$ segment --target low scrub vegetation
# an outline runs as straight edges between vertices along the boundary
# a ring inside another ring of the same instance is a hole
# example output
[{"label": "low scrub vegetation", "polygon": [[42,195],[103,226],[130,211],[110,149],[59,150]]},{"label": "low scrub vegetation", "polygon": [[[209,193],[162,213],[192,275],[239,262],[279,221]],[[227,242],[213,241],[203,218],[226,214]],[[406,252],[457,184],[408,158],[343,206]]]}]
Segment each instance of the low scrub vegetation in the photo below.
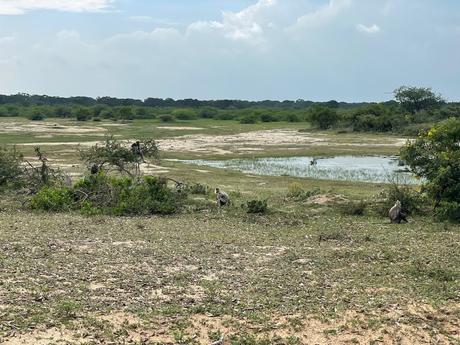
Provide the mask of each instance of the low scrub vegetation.
[{"label": "low scrub vegetation", "polygon": [[106,214],[119,216],[134,215],[151,215],[155,214],[166,215],[178,212],[181,205],[181,199],[174,189],[169,188],[165,179],[150,177],[145,177],[139,180],[128,178],[108,177],[103,171],[95,175],[90,175],[79,181],[71,188],[45,187],[32,197],[30,204],[32,209],[48,211],[61,211],[78,210],[87,215]]},{"label": "low scrub vegetation", "polygon": [[268,209],[268,204],[267,200],[251,200],[246,203],[245,208],[248,214],[263,214],[267,213]]},{"label": "low scrub vegetation", "polygon": [[321,189],[317,188],[310,190],[304,190],[301,184],[299,183],[290,183],[288,187],[287,198],[299,201],[305,200],[313,196],[317,195],[321,193]]}]

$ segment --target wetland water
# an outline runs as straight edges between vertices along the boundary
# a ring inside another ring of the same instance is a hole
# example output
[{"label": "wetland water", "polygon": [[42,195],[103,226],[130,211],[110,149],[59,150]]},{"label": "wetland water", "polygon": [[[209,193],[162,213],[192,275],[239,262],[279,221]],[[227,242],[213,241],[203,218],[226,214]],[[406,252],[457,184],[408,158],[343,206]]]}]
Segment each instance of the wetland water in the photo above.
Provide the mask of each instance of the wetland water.
[{"label": "wetland water", "polygon": [[[399,166],[397,157],[381,156],[347,156],[325,157],[304,157],[260,158],[237,159],[223,160],[182,160],[182,162],[189,164],[241,171],[241,172],[260,175],[306,177],[320,179],[373,182],[377,183],[394,182],[414,184],[420,183],[411,173],[407,172],[404,166]],[[317,164],[313,165],[311,163],[314,158]]]}]

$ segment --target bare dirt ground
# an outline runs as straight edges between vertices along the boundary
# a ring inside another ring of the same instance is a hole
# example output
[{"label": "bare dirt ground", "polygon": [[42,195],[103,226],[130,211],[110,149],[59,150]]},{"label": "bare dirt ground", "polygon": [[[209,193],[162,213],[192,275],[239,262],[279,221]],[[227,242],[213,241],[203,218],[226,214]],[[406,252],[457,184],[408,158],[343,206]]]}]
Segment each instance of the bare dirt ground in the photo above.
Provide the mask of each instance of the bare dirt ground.
[{"label": "bare dirt ground", "polygon": [[458,256],[455,251],[458,235],[456,228],[430,223],[425,219],[416,220],[405,226],[394,226],[374,218],[344,217],[327,212],[327,206],[319,205],[295,215],[272,214],[261,217],[250,217],[241,212],[239,207],[174,217],[142,217],[138,218],[84,217],[74,214],[35,214],[26,212],[0,213],[0,342],[13,345],[22,344],[208,344],[225,334],[224,345],[381,344],[458,344],[460,339],[460,310],[457,280]]},{"label": "bare dirt ground", "polygon": [[[397,148],[402,146],[407,140],[403,138],[395,138],[391,137],[385,138],[362,137],[358,136],[347,138],[320,133],[304,133],[294,130],[277,129],[273,130],[262,130],[230,135],[207,135],[199,134],[180,136],[172,138],[158,140],[159,145],[161,150],[167,152],[215,154],[218,155],[235,154],[244,154],[252,152],[260,152],[268,149],[275,148],[287,150],[293,150],[324,147],[361,147],[365,146],[368,148]],[[71,146],[80,145],[84,147],[92,146],[98,143],[97,141],[79,141],[75,142],[40,142],[21,144],[25,146]],[[176,129],[178,127],[170,127]]]},{"label": "bare dirt ground", "polygon": [[0,128],[0,133],[47,133],[51,135],[54,134],[82,134],[97,133],[106,132],[107,130],[102,127],[77,125],[73,126],[47,122],[40,122],[28,122],[27,123],[13,122],[3,124]]},{"label": "bare dirt ground", "polygon": [[407,140],[402,138],[373,139],[365,138],[366,139],[358,138],[345,143],[341,138],[320,133],[310,134],[293,130],[277,129],[275,130],[263,130],[231,135],[212,136],[210,135],[190,135],[169,139],[159,141],[160,146],[164,151],[195,152],[201,152],[219,154],[223,155],[238,152],[259,151],[266,147],[284,146],[286,148],[298,149],[299,147],[318,146],[348,146],[363,145],[373,147],[401,147]]},{"label": "bare dirt ground", "polygon": [[[347,312],[340,317],[328,320],[320,320],[314,316],[308,317],[297,315],[274,317],[269,321],[270,327],[265,330],[261,327],[254,327],[250,321],[233,317],[219,317],[203,314],[195,314],[188,319],[187,324],[183,331],[196,344],[211,344],[210,334],[219,334],[223,340],[223,345],[233,343],[228,339],[229,335],[250,331],[267,336],[276,344],[289,344],[289,342],[280,342],[280,339],[295,339],[297,344],[313,344],[318,345],[341,344],[399,344],[403,345],[424,344],[453,344],[455,338],[459,339],[460,324],[454,319],[444,322],[444,330],[448,335],[435,332],[431,328],[432,320],[445,321],[447,315],[459,310],[459,304],[441,313],[426,305],[411,305],[404,308],[396,305],[379,317],[384,316],[390,325],[384,328],[376,329],[368,324],[367,317],[357,312]],[[122,343],[129,344],[177,344],[177,339],[171,335],[169,325],[179,320],[172,318],[153,318],[147,322],[133,314],[121,311],[115,311],[106,315],[93,315],[94,320],[103,324],[114,332],[126,333]],[[76,344],[91,344],[98,343],[98,336],[88,333],[83,324],[76,322],[71,328],[57,327],[46,329],[38,329],[26,334],[22,334],[3,343],[7,345],[44,345],[53,343]],[[411,324],[410,319],[418,319],[417,324]]]}]

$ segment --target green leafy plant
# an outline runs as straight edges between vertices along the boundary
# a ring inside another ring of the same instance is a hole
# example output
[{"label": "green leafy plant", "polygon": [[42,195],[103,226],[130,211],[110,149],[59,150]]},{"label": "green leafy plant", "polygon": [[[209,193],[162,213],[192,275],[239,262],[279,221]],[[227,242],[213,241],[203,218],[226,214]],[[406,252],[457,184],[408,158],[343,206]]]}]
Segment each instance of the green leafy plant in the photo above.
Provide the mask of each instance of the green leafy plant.
[{"label": "green leafy plant", "polygon": [[254,214],[262,214],[267,213],[268,209],[268,205],[267,200],[251,200],[246,203],[246,207],[247,213]]}]

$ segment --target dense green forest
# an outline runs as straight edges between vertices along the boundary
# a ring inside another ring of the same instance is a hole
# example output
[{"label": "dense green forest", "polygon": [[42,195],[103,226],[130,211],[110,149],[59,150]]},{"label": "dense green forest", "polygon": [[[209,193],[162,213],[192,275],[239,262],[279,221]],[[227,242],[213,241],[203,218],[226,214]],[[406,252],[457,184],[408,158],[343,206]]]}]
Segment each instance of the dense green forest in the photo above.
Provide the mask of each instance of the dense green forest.
[{"label": "dense green forest", "polygon": [[205,100],[187,99],[180,100],[153,98],[142,100],[128,98],[124,99],[108,97],[93,98],[89,97],[71,97],[67,98],[38,95],[19,94],[13,95],[0,95],[0,117],[13,117],[20,116],[39,121],[48,118],[74,118],[79,121],[99,121],[103,119],[117,120],[156,119],[163,122],[188,121],[202,118],[224,120],[234,120],[246,123],[287,121],[292,122],[309,122],[319,129],[336,129],[342,131],[393,132],[409,135],[415,135],[439,121],[451,117],[460,118],[460,102],[448,102],[429,88],[420,88],[403,86],[394,91],[394,100],[377,103],[349,103],[332,100],[327,102],[315,102],[302,100],[288,101]]}]

